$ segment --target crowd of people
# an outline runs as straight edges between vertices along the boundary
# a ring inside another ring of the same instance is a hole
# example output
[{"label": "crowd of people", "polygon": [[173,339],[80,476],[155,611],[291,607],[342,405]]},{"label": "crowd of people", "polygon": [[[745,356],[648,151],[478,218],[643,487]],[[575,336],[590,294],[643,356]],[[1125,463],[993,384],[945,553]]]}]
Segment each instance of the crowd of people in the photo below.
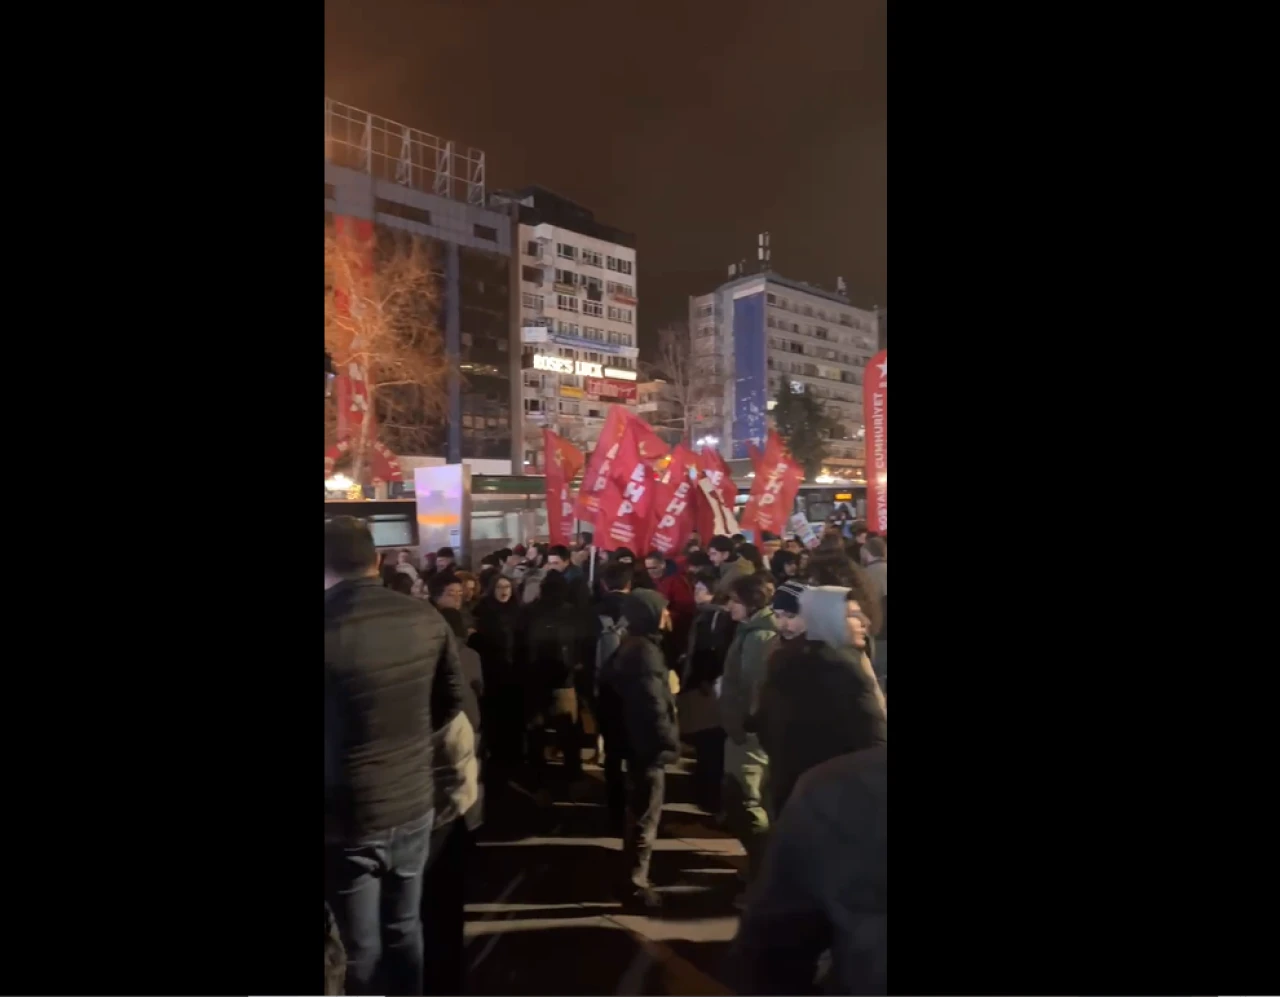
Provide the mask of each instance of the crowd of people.
[{"label": "crowd of people", "polygon": [[679,557],[597,549],[585,533],[571,546],[535,544],[498,550],[467,572],[449,547],[419,562],[409,550],[379,555],[363,521],[340,516],[326,522],[326,969],[331,993],[463,994],[463,894],[470,846],[483,818],[485,784],[500,785],[514,769],[533,773],[542,799],[585,792],[584,764],[603,768],[608,831],[624,842],[615,878],[619,903],[637,911],[660,912],[664,893],[649,875],[670,766],[690,753],[697,804],[742,842],[747,856],[736,905],[742,914],[729,974],[740,993],[795,993],[810,989],[819,971],[839,993],[884,993],[884,773],[887,720],[887,542],[860,524],[829,524],[817,547],[763,533],[757,546],[740,535],[691,539]]}]

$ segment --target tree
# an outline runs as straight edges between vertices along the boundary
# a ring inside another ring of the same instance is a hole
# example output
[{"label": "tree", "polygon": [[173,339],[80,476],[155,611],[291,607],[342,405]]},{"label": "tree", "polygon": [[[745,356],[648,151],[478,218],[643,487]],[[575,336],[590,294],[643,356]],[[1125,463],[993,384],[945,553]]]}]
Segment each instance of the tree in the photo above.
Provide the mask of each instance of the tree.
[{"label": "tree", "polygon": [[772,413],[774,425],[793,458],[804,466],[806,479],[812,480],[817,477],[827,456],[827,441],[832,435],[840,433],[842,428],[839,421],[827,414],[819,400],[811,393],[804,391],[793,391],[790,381],[783,377],[777,397],[777,404]]},{"label": "tree", "polygon": [[648,421],[657,428],[675,430],[686,444],[690,443],[695,426],[709,411],[713,400],[722,396],[725,379],[716,356],[696,353],[687,326],[676,322],[659,330],[658,361],[641,365],[647,376],[666,383],[659,409]]},{"label": "tree", "polygon": [[[447,405],[448,362],[439,328],[439,275],[432,255],[423,241],[406,233],[379,230],[377,236],[362,240],[350,231],[325,226],[325,350],[338,374],[364,380],[367,410],[375,419],[356,419],[360,429],[349,438],[350,477],[361,483],[368,477],[369,455],[378,438],[395,452],[428,453],[437,438]],[[336,443],[339,423],[336,390],[326,400],[326,449]]]}]

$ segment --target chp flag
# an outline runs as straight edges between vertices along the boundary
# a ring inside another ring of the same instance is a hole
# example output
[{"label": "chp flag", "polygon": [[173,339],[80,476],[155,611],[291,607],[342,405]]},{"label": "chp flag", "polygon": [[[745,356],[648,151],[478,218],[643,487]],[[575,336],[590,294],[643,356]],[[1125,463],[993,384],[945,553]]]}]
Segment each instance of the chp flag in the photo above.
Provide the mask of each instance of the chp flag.
[{"label": "chp flag", "polygon": [[742,528],[752,530],[757,536],[766,531],[782,535],[794,509],[796,496],[804,479],[804,469],[792,458],[776,431],[770,431],[763,455],[741,521]]},{"label": "chp flag", "polygon": [[696,473],[696,456],[682,445],[677,445],[673,450],[670,462],[657,482],[652,514],[653,524],[648,546],[667,556],[678,551],[688,538],[694,527],[694,477]]},{"label": "chp flag", "polygon": [[620,474],[630,474],[630,467],[619,468],[617,461],[623,436],[629,433],[632,437],[640,459],[647,461],[653,461],[667,454],[670,448],[651,428],[623,406],[615,405],[610,407],[596,445],[587,463],[575,508],[577,518],[599,527],[598,518],[602,494],[608,483]]},{"label": "chp flag", "polygon": [[545,481],[550,543],[569,545],[572,541],[572,533],[574,506],[569,494],[570,484],[582,469],[586,457],[581,450],[551,430],[543,428],[544,442]]},{"label": "chp flag", "polygon": [[641,456],[640,435],[634,424],[628,426],[617,446],[612,466],[615,470],[600,492],[595,541],[606,550],[615,550],[619,547],[626,547],[639,554],[645,551],[650,527],[650,514],[656,489],[653,471]]},{"label": "chp flag", "polygon": [[873,357],[866,368],[863,396],[867,477],[867,520],[870,529],[882,535],[887,534],[887,350],[882,350]]}]

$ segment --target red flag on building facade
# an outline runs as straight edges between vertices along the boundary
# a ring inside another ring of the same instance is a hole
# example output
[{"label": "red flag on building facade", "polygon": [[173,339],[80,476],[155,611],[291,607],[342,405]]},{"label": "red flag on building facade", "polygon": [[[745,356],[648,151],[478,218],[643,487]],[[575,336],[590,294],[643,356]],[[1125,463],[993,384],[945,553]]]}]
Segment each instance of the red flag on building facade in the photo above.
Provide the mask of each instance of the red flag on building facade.
[{"label": "red flag on building facade", "polygon": [[640,453],[639,436],[634,421],[624,433],[611,464],[616,471],[607,480],[599,494],[599,509],[596,521],[595,543],[607,550],[615,550],[619,547],[626,547],[642,558],[646,550],[650,525],[650,514],[656,490],[653,472]]},{"label": "red flag on building facade", "polygon": [[546,495],[550,543],[569,545],[572,541],[572,536],[574,504],[569,495],[570,484],[581,470],[585,461],[585,455],[580,449],[562,438],[552,431],[544,428],[544,456]]},{"label": "red flag on building facade", "polygon": [[742,528],[751,530],[758,538],[765,530],[781,536],[786,530],[804,474],[804,468],[790,456],[776,431],[770,430],[764,453],[741,522]]},{"label": "red flag on building facade", "polygon": [[691,471],[696,472],[695,456],[681,444],[673,449],[672,459],[657,483],[653,507],[653,524],[649,546],[666,555],[678,552],[694,528],[695,509],[694,480]]},{"label": "red flag on building facade", "polygon": [[870,530],[883,535],[887,533],[887,350],[882,350],[875,355],[866,367],[863,394],[867,491],[867,522]]}]

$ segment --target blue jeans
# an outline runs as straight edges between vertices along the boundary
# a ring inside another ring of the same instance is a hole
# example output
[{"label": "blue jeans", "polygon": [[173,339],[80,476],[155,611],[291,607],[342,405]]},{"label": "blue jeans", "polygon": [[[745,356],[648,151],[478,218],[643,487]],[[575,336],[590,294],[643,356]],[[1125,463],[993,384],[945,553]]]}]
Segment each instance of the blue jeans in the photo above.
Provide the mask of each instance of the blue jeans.
[{"label": "blue jeans", "polygon": [[326,893],[347,953],[346,993],[350,995],[378,994],[393,997],[422,994],[424,955],[420,907],[424,873],[435,811],[429,811],[423,818],[346,846],[327,846]]}]

